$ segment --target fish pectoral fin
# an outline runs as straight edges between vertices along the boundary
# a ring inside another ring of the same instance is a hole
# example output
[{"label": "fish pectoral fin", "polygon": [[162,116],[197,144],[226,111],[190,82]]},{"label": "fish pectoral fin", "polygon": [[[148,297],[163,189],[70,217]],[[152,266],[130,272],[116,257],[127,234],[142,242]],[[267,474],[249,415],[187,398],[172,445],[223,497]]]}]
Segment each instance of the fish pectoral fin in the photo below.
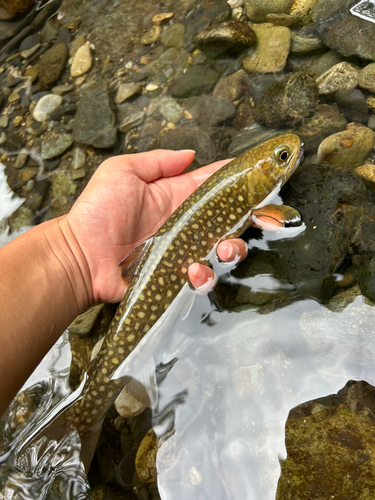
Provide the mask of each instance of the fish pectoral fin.
[{"label": "fish pectoral fin", "polygon": [[261,229],[276,230],[282,227],[293,227],[300,226],[302,222],[301,217],[298,211],[290,206],[269,204],[251,211],[251,216],[253,223],[252,225]]},{"label": "fish pectoral fin", "polygon": [[95,451],[99,438],[102,428],[103,421],[101,421],[92,429],[90,429],[90,433],[80,436],[81,441],[81,445],[80,458],[83,465],[85,469],[86,473],[88,473]]},{"label": "fish pectoral fin", "polygon": [[143,366],[141,370],[136,375],[135,379],[133,374],[129,377],[130,379],[126,386],[126,391],[133,396],[139,401],[151,408],[156,408],[158,401],[158,394],[155,362],[152,356]]},{"label": "fish pectoral fin", "polygon": [[132,278],[137,272],[147,255],[149,250],[153,243],[154,239],[155,238],[151,237],[139,245],[122,260],[119,265],[121,269],[122,278],[128,285]]}]

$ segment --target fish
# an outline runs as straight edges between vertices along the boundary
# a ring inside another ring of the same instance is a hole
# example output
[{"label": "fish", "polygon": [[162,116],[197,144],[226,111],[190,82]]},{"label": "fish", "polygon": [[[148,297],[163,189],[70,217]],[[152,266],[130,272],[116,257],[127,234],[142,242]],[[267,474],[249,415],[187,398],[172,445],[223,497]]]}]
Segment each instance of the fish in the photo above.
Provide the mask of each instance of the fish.
[{"label": "fish", "polygon": [[282,225],[289,220],[294,224],[298,218],[295,210],[287,207],[271,205],[271,210],[267,213],[267,200],[276,194],[302,161],[303,146],[299,137],[293,134],[284,134],[269,140],[249,150],[227,164],[212,175],[180,205],[155,234],[134,249],[120,264],[123,278],[129,285],[108,329],[102,346],[96,357],[92,360],[79,390],[80,396],[41,432],[50,439],[58,439],[72,428],[78,432],[81,442],[81,460],[87,472],[89,469],[103,421],[108,410],[128,381],[119,371],[137,351],[136,346],[142,341],[147,342],[152,331],[174,303],[182,290],[190,286],[188,275],[188,267],[195,262],[209,265],[218,244],[222,240],[239,236],[256,221],[269,217]]}]

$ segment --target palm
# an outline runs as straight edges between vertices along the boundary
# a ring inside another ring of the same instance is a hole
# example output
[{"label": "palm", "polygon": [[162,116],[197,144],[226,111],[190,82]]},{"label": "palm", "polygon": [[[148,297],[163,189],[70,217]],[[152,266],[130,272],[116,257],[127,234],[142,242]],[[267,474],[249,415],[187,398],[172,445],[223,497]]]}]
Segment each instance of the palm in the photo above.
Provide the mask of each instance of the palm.
[{"label": "palm", "polygon": [[69,214],[69,223],[88,262],[92,281],[93,297],[95,301],[112,301],[120,298],[124,290],[124,284],[121,280],[118,265],[121,260],[140,243],[155,233],[172,212],[196,189],[201,182],[224,162],[209,166],[197,172],[179,175],[193,160],[193,152],[177,152],[155,151],[145,154],[116,157],[106,161],[97,171]]}]

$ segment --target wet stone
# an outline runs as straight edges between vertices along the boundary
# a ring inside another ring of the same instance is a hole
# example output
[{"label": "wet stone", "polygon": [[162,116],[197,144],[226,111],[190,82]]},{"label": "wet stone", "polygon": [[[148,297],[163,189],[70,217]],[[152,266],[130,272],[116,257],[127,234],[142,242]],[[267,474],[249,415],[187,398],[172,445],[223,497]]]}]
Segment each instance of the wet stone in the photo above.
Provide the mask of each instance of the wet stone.
[{"label": "wet stone", "polygon": [[193,41],[199,49],[214,57],[221,56],[225,54],[230,55],[238,54],[255,45],[256,43],[256,37],[254,32],[248,24],[238,21],[230,21],[228,22],[214,25],[206,28],[194,36]]},{"label": "wet stone", "polygon": [[334,66],[342,62],[340,57],[335,51],[329,51],[324,54],[314,61],[312,63],[309,67],[308,72],[312,77],[317,78],[330,69]]},{"label": "wet stone", "polygon": [[318,151],[318,162],[323,164],[336,165],[341,165],[348,169],[353,169],[363,163],[370,153],[374,145],[374,133],[370,128],[357,124],[353,123],[348,125],[347,130],[338,133],[328,137],[320,144]]},{"label": "wet stone", "polygon": [[163,117],[173,124],[177,123],[182,119],[183,115],[183,109],[180,105],[175,99],[167,97],[163,97],[158,100],[158,108]]},{"label": "wet stone", "polygon": [[171,12],[167,13],[161,13],[154,15],[152,19],[152,23],[156,25],[161,25],[173,17],[174,14]]},{"label": "wet stone", "polygon": [[115,124],[115,116],[111,107],[106,82],[98,80],[85,86],[76,114],[73,132],[74,140],[81,143],[93,146],[97,148],[108,148],[114,146],[117,139],[117,132]]},{"label": "wet stone", "polygon": [[35,47],[35,46],[40,45],[42,41],[42,38],[39,34],[35,34],[25,38],[20,45],[19,50],[20,52],[27,51]]},{"label": "wet stone", "polygon": [[172,97],[176,97],[180,98],[209,93],[213,88],[217,82],[220,76],[217,72],[203,65],[194,66],[182,75],[175,78],[169,85],[169,91]]},{"label": "wet stone", "polygon": [[355,173],[359,175],[364,179],[373,183],[375,183],[375,165],[371,164],[365,164],[354,169]]},{"label": "wet stone", "polygon": [[80,148],[76,148],[73,150],[72,159],[72,169],[77,170],[84,166],[84,165],[86,161],[86,154],[84,150]]},{"label": "wet stone", "polygon": [[367,123],[370,115],[368,107],[366,101],[365,97],[361,91],[357,89],[351,89],[347,90],[343,90],[339,91],[335,94],[335,99],[337,104],[340,111],[345,117],[349,122],[358,122],[363,124]]},{"label": "wet stone", "polygon": [[293,21],[293,17],[287,14],[267,14],[266,17],[266,22],[272,23],[275,26],[284,26],[288,27],[292,25],[294,20]]},{"label": "wet stone", "polygon": [[14,165],[16,169],[19,169],[23,167],[28,159],[29,153],[28,151],[23,149],[18,155],[16,161]]},{"label": "wet stone", "polygon": [[312,20],[312,11],[315,6],[320,0],[295,0],[290,11],[290,15],[294,18],[294,24],[299,25],[305,25],[309,24]]},{"label": "wet stone", "polygon": [[54,94],[59,95],[63,95],[68,93],[74,90],[75,88],[74,84],[69,84],[71,85],[60,85],[53,88],[51,92]]},{"label": "wet stone", "polygon": [[87,73],[91,69],[92,63],[92,57],[91,53],[90,44],[86,43],[78,49],[74,57],[71,68],[71,77],[79,77]]},{"label": "wet stone", "polygon": [[371,63],[363,68],[359,73],[358,78],[358,85],[362,88],[370,91],[371,92],[375,92],[375,63]]},{"label": "wet stone", "polygon": [[327,94],[346,89],[351,89],[357,87],[358,81],[359,69],[352,65],[346,62],[337,64],[317,78],[318,89],[320,94]]},{"label": "wet stone", "polygon": [[153,429],[150,429],[145,436],[142,441],[138,449],[136,456],[135,464],[137,473],[140,480],[145,483],[151,482],[155,482],[157,479],[156,460],[157,446],[157,437]]},{"label": "wet stone", "polygon": [[251,21],[259,23],[260,22],[266,22],[268,14],[289,14],[291,8],[293,4],[293,0],[269,0],[266,2],[263,0],[244,0],[244,3],[246,14]]},{"label": "wet stone", "polygon": [[81,179],[85,177],[86,177],[87,174],[85,169],[83,168],[79,168],[81,169],[73,170],[73,173],[72,171],[71,176],[73,181]]},{"label": "wet stone", "polygon": [[117,93],[115,100],[116,105],[117,104],[121,104],[122,103],[131,97],[141,92],[141,88],[140,85],[133,83],[123,83],[125,84],[120,84]]},{"label": "wet stone", "polygon": [[273,83],[264,93],[254,109],[254,117],[257,122],[268,127],[275,127],[283,125],[292,125],[301,123],[304,118],[309,116],[316,107],[318,102],[318,90],[315,81],[306,73],[295,73],[278,82]]},{"label": "wet stone", "polygon": [[184,37],[185,29],[184,25],[176,23],[178,24],[173,24],[164,29],[160,37],[160,41],[163,46],[167,48],[169,47],[182,48],[184,43]]},{"label": "wet stone", "polygon": [[42,88],[47,89],[51,87],[60,77],[65,67],[67,61],[68,55],[68,50],[66,45],[62,43],[55,45],[45,53],[40,60],[38,65],[39,67],[39,80]]},{"label": "wet stone", "polygon": [[251,26],[255,32],[257,40],[257,45],[253,52],[245,57],[242,61],[243,66],[245,70],[251,73],[255,72],[266,73],[275,73],[283,70],[286,64],[287,58],[289,54],[291,41],[291,33],[289,28],[281,26],[274,26],[269,23],[264,24],[254,25]]},{"label": "wet stone", "polygon": [[145,112],[141,111],[142,112],[135,113],[128,116],[123,120],[119,127],[120,132],[126,132],[137,126],[141,125],[142,124],[145,117]]},{"label": "wet stone", "polygon": [[230,101],[209,95],[202,95],[195,97],[191,97],[184,102],[184,107],[199,125],[208,126],[214,126],[226,120],[233,118],[236,113],[236,108]]},{"label": "wet stone", "polygon": [[146,405],[142,402],[137,399],[131,394],[130,394],[125,386],[115,401],[115,406],[117,411],[121,416],[125,418],[134,417],[140,415],[146,409]]},{"label": "wet stone", "polygon": [[219,98],[226,99],[232,102],[237,101],[242,95],[245,91],[248,84],[247,74],[244,70],[240,70],[235,73],[231,75],[223,77],[216,85],[213,92],[214,96]]},{"label": "wet stone", "polygon": [[161,33],[161,28],[159,25],[155,25],[142,37],[141,42],[144,45],[150,45],[158,40]]},{"label": "wet stone", "polygon": [[325,47],[323,43],[317,36],[315,32],[314,26],[308,25],[300,30],[299,32],[292,34],[291,48],[290,52],[294,54],[302,54],[311,52]]},{"label": "wet stone", "polygon": [[231,16],[231,8],[225,0],[196,0],[190,7],[187,12],[185,18],[185,37],[184,42],[185,46],[189,46],[192,40],[193,36],[203,29],[210,25],[230,20]]},{"label": "wet stone", "polygon": [[54,158],[60,155],[66,151],[73,143],[73,137],[69,134],[52,131],[42,142],[42,148],[41,152],[43,161]]},{"label": "wet stone", "polygon": [[66,172],[59,172],[51,176],[52,188],[52,194],[54,199],[58,199],[68,197],[74,195],[77,189],[77,183],[73,182]]},{"label": "wet stone", "polygon": [[43,122],[47,120],[51,114],[55,112],[59,108],[63,101],[63,99],[61,96],[53,94],[48,94],[40,99],[37,103],[33,111],[33,118],[39,122]]},{"label": "wet stone", "polygon": [[8,126],[9,118],[7,115],[1,115],[0,118],[0,128],[6,128]]}]

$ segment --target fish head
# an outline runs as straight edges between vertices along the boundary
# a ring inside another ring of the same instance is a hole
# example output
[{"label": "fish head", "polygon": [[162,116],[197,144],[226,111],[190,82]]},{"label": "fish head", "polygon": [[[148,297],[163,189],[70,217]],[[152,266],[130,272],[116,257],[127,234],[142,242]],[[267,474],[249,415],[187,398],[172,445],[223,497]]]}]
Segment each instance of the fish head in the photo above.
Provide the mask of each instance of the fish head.
[{"label": "fish head", "polygon": [[300,138],[297,135],[289,133],[278,136],[268,140],[248,152],[252,155],[246,159],[251,161],[252,167],[247,171],[248,177],[249,195],[257,190],[259,196],[261,197],[281,187],[286,182],[296,169],[303,159],[303,145]]}]

